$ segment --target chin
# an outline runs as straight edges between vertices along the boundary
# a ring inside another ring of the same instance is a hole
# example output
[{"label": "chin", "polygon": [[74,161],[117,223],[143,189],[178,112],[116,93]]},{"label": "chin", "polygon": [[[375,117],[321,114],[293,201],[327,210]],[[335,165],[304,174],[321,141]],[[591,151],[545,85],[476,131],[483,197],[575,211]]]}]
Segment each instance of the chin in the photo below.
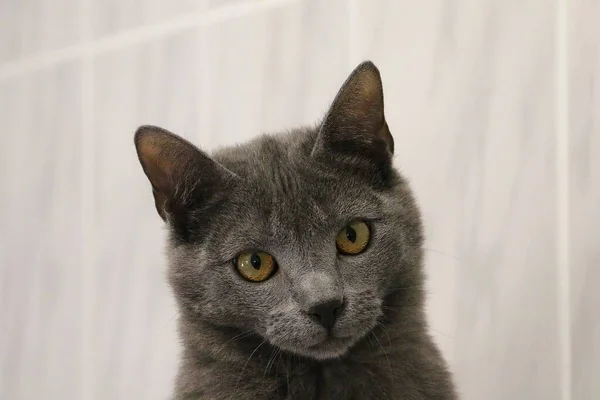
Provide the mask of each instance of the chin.
[{"label": "chin", "polygon": [[306,346],[285,346],[275,345],[278,347],[287,352],[303,357],[321,361],[332,360],[341,358],[345,356],[357,341],[355,338],[347,338],[328,337],[317,344]]},{"label": "chin", "polygon": [[313,346],[311,346],[305,349],[307,356],[319,360],[328,360],[341,358],[346,355],[351,348],[356,343],[356,339],[352,338],[342,338],[328,337],[325,341]]}]

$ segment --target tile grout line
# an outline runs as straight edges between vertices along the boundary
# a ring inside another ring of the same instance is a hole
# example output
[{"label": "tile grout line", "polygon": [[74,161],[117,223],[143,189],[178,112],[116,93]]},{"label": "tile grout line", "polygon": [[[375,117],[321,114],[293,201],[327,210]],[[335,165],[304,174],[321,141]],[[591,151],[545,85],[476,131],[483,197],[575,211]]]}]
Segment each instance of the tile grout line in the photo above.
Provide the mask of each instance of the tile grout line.
[{"label": "tile grout line", "polygon": [[568,22],[569,11],[568,6],[568,0],[557,0],[556,17],[557,24],[556,43],[556,126],[557,188],[557,242],[556,246],[557,266],[558,323],[559,340],[561,400],[571,400],[571,378],[571,343],[570,298],[569,245],[569,115],[569,83]]},{"label": "tile grout line", "polygon": [[93,40],[89,32],[90,40],[87,42],[13,61],[0,66],[0,80],[22,75],[67,61],[80,59],[86,52],[94,55],[122,49],[134,44],[145,42],[153,39],[180,32],[186,29],[208,26],[247,15],[257,12],[300,1],[301,0],[263,0],[250,3],[246,2],[225,6],[209,11],[200,11],[163,23],[132,28],[104,38]]},{"label": "tile grout line", "polygon": [[93,324],[94,320],[93,307],[94,294],[93,269],[95,257],[94,190],[95,186],[94,175],[94,140],[93,131],[94,109],[94,68],[92,48],[92,34],[93,30],[92,17],[92,0],[84,0],[82,8],[83,19],[81,53],[79,59],[82,64],[81,100],[82,104],[81,122],[82,126],[81,135],[81,189],[82,193],[81,204],[83,270],[82,285],[82,306],[83,310],[82,321],[82,352],[81,356],[82,386],[82,400],[93,399],[93,368],[94,364],[93,345]]}]

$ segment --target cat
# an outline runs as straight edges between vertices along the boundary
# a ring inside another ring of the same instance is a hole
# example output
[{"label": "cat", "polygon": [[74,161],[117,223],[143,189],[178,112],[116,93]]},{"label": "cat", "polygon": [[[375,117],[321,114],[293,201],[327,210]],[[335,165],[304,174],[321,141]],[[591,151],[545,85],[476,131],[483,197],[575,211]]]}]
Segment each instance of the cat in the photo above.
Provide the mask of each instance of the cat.
[{"label": "cat", "polygon": [[168,279],[180,309],[180,331],[183,347],[182,358],[174,390],[174,399],[241,400],[286,399],[300,400],[319,399],[457,399],[457,395],[447,365],[429,335],[424,310],[423,234],[419,211],[407,182],[392,165],[394,142],[384,116],[383,90],[380,72],[370,60],[359,65],[344,82],[322,122],[314,128],[296,129],[283,134],[261,136],[243,145],[221,149],[210,156],[187,141],[163,129],[144,125],[136,131],[134,141],[142,168],[151,183],[156,209],[169,228],[168,250]]}]

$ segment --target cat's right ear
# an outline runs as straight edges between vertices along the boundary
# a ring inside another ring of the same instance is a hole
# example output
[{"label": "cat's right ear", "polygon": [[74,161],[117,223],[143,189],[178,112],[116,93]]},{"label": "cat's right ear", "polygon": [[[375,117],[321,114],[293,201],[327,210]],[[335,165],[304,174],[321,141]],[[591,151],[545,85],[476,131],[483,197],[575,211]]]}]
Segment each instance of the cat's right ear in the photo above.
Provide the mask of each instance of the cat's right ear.
[{"label": "cat's right ear", "polygon": [[229,182],[237,179],[236,175],[212,159],[196,147],[184,139],[166,130],[153,126],[142,126],[135,132],[134,141],[139,160],[145,173],[151,184],[157,210],[162,219],[166,221],[173,218],[183,217],[195,207],[201,207],[215,191]]}]

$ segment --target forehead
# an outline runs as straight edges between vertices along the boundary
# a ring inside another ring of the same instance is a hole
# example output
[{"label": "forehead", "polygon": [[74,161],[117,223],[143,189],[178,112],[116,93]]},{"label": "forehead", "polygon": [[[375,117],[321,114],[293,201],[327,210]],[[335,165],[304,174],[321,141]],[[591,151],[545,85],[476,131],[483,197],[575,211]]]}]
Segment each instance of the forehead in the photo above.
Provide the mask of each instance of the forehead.
[{"label": "forehead", "polygon": [[268,136],[260,138],[246,145],[223,150],[215,155],[215,159],[242,178],[243,184],[232,194],[236,204],[237,214],[244,214],[243,220],[258,229],[280,235],[284,232],[303,236],[326,228],[330,225],[344,224],[354,218],[377,218],[379,197],[368,187],[333,167],[316,164],[310,155],[314,141],[313,132],[293,133],[274,137]]}]

